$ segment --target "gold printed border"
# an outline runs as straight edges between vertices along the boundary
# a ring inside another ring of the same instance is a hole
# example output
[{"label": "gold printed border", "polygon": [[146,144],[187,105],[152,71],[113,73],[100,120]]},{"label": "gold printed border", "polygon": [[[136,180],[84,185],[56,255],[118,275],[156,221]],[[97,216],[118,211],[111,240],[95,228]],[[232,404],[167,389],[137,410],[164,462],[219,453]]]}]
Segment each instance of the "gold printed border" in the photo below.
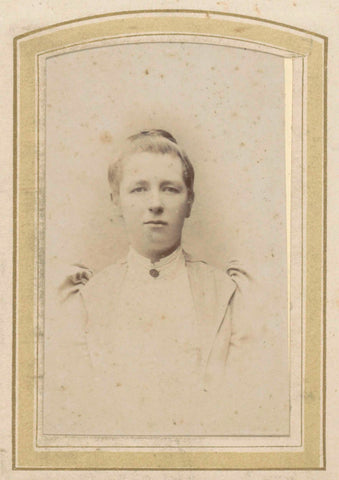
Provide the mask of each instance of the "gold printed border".
[{"label": "gold printed border", "polygon": [[[194,10],[151,10],[134,12],[122,12],[80,19],[29,32],[14,38],[14,226],[13,367],[13,469],[26,470],[77,470],[152,469],[156,470],[191,469],[200,470],[225,469],[230,470],[325,469],[325,368],[324,364],[325,344],[323,337],[325,329],[325,268],[326,154],[326,89],[327,37],[274,22],[244,16]],[[62,49],[79,43],[90,42],[122,36],[155,34],[169,34],[209,35],[267,45],[289,52],[293,56],[306,56],[305,82],[307,86],[305,113],[307,137],[305,148],[307,161],[306,168],[306,290],[305,294],[306,320],[305,326],[304,451],[236,452],[201,452],[73,451],[38,451],[34,449],[34,375],[35,369],[34,338],[35,290],[34,286],[36,230],[35,225],[38,185],[37,138],[37,61],[39,54]]]}]

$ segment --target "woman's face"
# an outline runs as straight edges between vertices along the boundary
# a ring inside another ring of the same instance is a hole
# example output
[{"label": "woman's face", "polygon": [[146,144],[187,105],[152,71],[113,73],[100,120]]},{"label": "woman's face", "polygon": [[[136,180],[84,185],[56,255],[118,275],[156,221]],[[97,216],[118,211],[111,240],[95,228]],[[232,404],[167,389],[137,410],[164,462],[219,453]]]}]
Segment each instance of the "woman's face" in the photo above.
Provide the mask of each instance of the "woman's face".
[{"label": "woman's face", "polygon": [[186,218],[190,215],[192,200],[189,196],[183,177],[183,166],[180,158],[174,154],[166,154],[147,152],[140,152],[132,155],[125,160],[123,164],[119,193],[118,204],[125,222],[130,243],[138,252],[154,261],[171,253],[180,245],[182,229]]}]

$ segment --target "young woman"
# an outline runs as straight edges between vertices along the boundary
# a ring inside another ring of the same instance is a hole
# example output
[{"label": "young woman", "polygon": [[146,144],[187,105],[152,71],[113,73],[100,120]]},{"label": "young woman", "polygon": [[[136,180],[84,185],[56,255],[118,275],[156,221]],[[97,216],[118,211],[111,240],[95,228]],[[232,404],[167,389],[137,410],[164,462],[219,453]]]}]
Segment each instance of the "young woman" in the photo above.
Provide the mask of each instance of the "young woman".
[{"label": "young woman", "polygon": [[51,389],[63,408],[60,412],[60,421],[69,433],[127,434],[200,434],[209,429],[210,434],[224,433],[228,412],[222,399],[227,393],[226,368],[229,357],[241,357],[242,346],[251,342],[251,325],[246,308],[242,307],[241,291],[234,279],[247,276],[236,269],[221,271],[190,255],[181,248],[182,230],[186,219],[190,214],[194,198],[194,169],[186,154],[171,134],[161,129],[142,132],[128,138],[117,159],[108,169],[112,203],[124,219],[130,245],[128,256],[93,276],[90,271],[81,268],[73,278],[73,284],[63,305],[63,324],[69,332],[58,345],[62,351]]}]

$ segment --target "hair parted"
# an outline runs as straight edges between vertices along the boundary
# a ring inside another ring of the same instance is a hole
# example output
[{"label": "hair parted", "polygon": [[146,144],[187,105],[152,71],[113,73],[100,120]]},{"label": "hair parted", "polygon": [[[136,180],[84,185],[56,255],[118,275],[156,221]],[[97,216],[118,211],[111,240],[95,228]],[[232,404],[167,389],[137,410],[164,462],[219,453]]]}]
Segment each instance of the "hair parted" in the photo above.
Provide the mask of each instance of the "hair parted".
[{"label": "hair parted", "polygon": [[183,176],[185,184],[187,188],[189,197],[193,197],[194,193],[194,169],[186,153],[178,144],[175,138],[167,131],[160,129],[154,129],[150,130],[145,130],[128,137],[123,146],[115,162],[111,164],[108,169],[108,180],[114,196],[118,196],[120,183],[122,174],[122,167],[124,159],[135,153],[144,152],[167,154],[172,154],[179,157],[183,166]]}]

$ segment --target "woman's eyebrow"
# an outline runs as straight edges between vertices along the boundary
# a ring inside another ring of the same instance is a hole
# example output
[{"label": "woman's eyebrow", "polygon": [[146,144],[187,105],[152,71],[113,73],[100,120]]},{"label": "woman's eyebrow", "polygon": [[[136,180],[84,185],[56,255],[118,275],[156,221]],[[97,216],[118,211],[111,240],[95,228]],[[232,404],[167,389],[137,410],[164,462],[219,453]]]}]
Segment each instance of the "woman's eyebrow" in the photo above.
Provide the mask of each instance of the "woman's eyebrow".
[{"label": "woman's eyebrow", "polygon": [[178,181],[174,180],[163,180],[160,184],[162,185],[160,186],[173,185],[177,187],[180,188],[183,186],[183,182]]},{"label": "woman's eyebrow", "polygon": [[134,180],[129,183],[130,187],[132,185],[138,185],[143,186],[148,185],[148,182],[145,180],[142,179],[138,180]]}]

